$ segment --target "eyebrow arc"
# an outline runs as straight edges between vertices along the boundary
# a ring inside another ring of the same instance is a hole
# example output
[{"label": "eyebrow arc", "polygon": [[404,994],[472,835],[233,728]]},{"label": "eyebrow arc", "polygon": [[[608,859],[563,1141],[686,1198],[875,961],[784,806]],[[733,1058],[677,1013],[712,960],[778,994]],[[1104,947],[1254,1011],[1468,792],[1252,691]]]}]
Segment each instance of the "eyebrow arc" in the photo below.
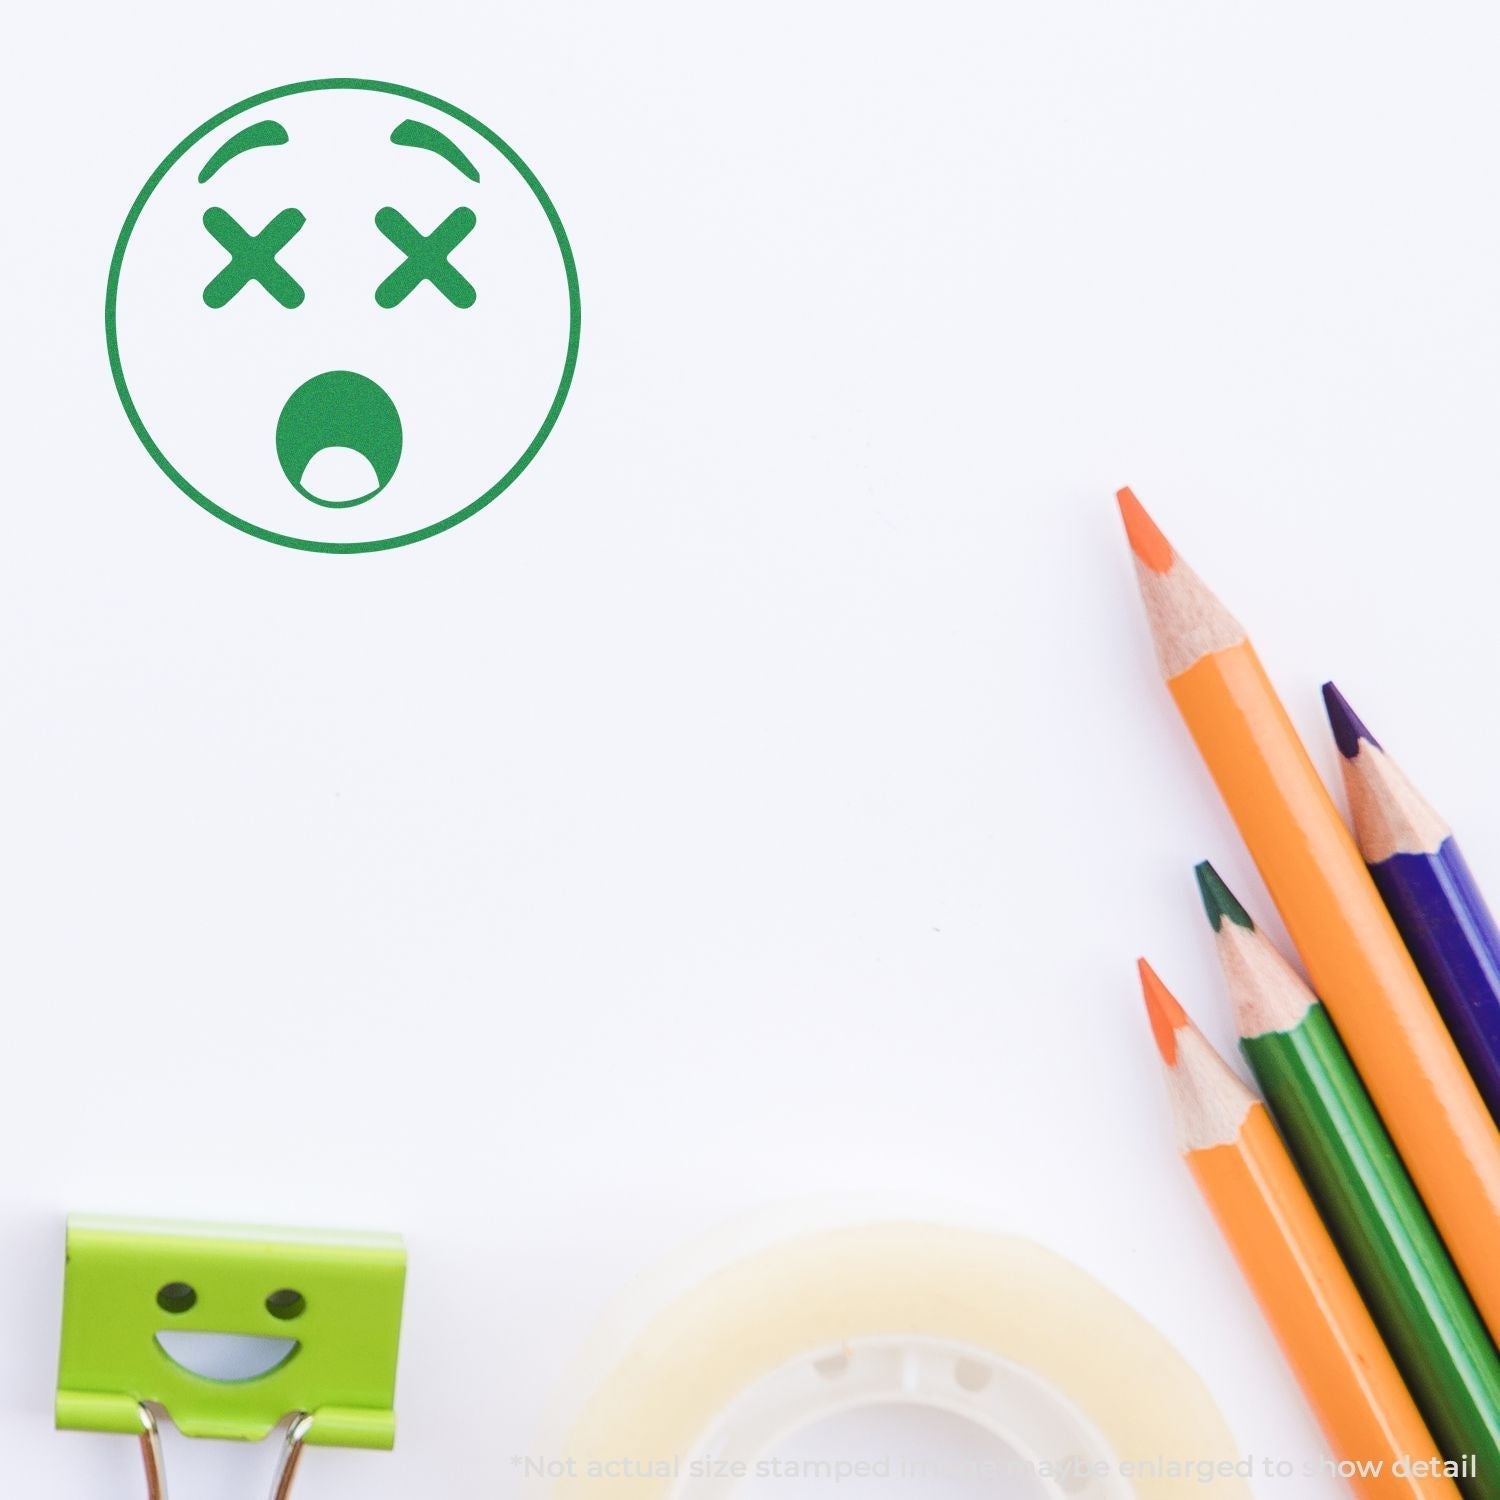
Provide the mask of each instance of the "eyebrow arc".
[{"label": "eyebrow arc", "polygon": [[249,126],[238,132],[216,150],[200,172],[198,182],[203,185],[231,160],[244,152],[258,147],[288,144],[289,137],[285,127],[275,120],[263,120]]},{"label": "eyebrow arc", "polygon": [[480,174],[469,159],[449,137],[430,125],[408,118],[395,128],[390,138],[393,144],[431,151],[441,156],[471,181],[479,182]]}]

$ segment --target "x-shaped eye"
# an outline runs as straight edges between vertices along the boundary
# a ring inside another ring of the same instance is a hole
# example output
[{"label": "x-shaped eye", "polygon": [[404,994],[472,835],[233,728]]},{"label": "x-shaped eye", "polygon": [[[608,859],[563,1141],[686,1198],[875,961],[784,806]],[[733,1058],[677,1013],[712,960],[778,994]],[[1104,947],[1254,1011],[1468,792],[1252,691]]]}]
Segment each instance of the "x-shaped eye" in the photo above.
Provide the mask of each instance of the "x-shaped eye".
[{"label": "x-shaped eye", "polygon": [[376,228],[407,257],[376,289],[375,298],[380,307],[391,308],[400,303],[424,280],[430,281],[454,306],[467,309],[476,302],[476,289],[448,262],[447,256],[475,228],[476,216],[470,208],[460,207],[448,215],[430,235],[422,236],[398,210],[385,206],[375,216]]},{"label": "x-shaped eye", "polygon": [[299,306],[305,299],[304,289],[276,260],[276,256],[306,222],[304,214],[294,208],[288,208],[273,218],[258,235],[251,236],[225,210],[212,206],[203,215],[203,226],[231,256],[230,261],[203,290],[203,299],[210,308],[224,307],[249,281],[255,280],[282,306],[289,309]]}]

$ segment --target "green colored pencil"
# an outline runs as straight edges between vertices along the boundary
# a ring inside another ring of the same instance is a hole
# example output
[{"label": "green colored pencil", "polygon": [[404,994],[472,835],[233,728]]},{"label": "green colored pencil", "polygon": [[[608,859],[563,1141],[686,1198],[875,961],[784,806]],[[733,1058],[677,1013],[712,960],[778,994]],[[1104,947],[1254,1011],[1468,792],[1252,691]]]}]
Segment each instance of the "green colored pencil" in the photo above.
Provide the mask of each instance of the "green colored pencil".
[{"label": "green colored pencil", "polygon": [[1241,1035],[1241,1045],[1274,1116],[1415,1401],[1449,1460],[1465,1464],[1457,1481],[1470,1500],[1500,1500],[1500,1358],[1322,1005],[1254,924],[1208,863],[1196,871]]}]

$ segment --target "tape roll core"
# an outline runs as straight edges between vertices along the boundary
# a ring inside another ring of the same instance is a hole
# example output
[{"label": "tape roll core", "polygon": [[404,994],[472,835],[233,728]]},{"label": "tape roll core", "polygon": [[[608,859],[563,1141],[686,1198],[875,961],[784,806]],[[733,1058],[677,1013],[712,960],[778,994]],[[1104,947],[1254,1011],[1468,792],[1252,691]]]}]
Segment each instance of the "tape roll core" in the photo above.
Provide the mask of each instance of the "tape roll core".
[{"label": "tape roll core", "polygon": [[729,1476],[752,1471],[756,1461],[800,1430],[854,1408],[900,1404],[927,1406],[966,1419],[1000,1439],[1021,1463],[1030,1464],[1036,1485],[1053,1500],[1130,1500],[1132,1489],[1118,1474],[1119,1465],[1102,1434],[1076,1404],[1028,1370],[975,1345],[909,1336],[861,1339],[805,1355],[762,1377],[739,1395],[686,1460],[688,1483],[676,1492],[693,1500],[728,1500],[739,1480]]}]

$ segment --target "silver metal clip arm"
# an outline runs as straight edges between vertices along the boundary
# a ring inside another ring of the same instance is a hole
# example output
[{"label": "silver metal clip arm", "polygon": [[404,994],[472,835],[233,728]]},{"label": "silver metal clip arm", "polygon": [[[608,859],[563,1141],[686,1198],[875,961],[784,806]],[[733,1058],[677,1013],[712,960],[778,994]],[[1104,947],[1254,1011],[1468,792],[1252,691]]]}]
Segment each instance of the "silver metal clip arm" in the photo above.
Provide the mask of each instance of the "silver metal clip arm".
[{"label": "silver metal clip arm", "polygon": [[[300,1463],[307,1433],[312,1425],[312,1416],[297,1412],[290,1420],[272,1481],[271,1500],[289,1500],[293,1483]],[[142,1426],[139,1440],[146,1476],[147,1500],[168,1500],[159,1427],[152,1409],[143,1403],[138,1408]]]}]

